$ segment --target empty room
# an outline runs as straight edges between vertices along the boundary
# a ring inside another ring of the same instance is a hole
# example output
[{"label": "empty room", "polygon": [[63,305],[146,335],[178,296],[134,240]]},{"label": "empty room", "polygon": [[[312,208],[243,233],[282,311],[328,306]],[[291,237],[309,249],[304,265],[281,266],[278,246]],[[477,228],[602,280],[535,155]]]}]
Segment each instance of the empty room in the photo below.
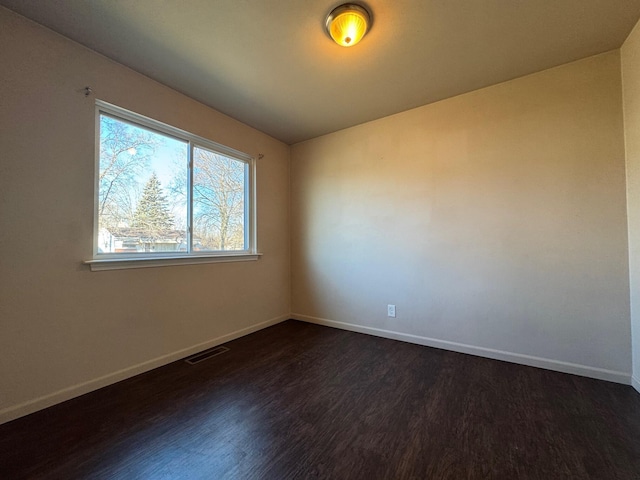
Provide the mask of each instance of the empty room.
[{"label": "empty room", "polygon": [[424,0],[372,0],[343,3],[321,0],[0,0],[0,479],[640,479],[640,0]]}]

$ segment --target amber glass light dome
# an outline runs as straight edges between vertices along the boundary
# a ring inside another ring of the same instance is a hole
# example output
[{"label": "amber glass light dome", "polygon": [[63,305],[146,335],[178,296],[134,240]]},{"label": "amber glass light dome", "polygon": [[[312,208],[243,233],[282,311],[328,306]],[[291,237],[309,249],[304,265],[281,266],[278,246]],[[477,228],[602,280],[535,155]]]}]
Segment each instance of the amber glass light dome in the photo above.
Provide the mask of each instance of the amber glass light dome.
[{"label": "amber glass light dome", "polygon": [[326,23],[326,27],[329,34],[335,42],[342,46],[349,47],[358,43],[365,35],[368,31],[370,26],[371,20],[369,13],[364,7],[354,4],[345,4],[338,7],[331,12],[327,18]]}]

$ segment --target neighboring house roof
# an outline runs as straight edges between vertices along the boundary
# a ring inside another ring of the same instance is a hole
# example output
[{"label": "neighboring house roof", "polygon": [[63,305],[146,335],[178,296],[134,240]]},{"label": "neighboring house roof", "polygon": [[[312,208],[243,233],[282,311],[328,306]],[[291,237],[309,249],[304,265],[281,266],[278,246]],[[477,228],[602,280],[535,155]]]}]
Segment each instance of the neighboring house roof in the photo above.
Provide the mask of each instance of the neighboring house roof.
[{"label": "neighboring house roof", "polygon": [[131,239],[146,239],[153,237],[155,241],[159,243],[180,242],[186,237],[186,232],[182,230],[168,230],[161,232],[159,232],[155,235],[150,235],[149,232],[139,228],[125,227],[120,227],[118,228],[105,229],[114,237],[120,240]]}]

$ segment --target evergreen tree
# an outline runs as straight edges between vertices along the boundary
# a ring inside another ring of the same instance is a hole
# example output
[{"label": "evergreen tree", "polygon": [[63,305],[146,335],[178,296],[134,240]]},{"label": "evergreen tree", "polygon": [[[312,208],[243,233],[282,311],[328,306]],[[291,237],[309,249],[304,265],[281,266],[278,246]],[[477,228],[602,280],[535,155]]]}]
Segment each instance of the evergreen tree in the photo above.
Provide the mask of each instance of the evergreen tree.
[{"label": "evergreen tree", "polygon": [[156,238],[164,234],[168,234],[173,228],[173,219],[169,211],[167,199],[163,194],[160,182],[154,172],[143,189],[142,196],[133,217],[132,227],[140,230],[143,235],[150,238]]}]

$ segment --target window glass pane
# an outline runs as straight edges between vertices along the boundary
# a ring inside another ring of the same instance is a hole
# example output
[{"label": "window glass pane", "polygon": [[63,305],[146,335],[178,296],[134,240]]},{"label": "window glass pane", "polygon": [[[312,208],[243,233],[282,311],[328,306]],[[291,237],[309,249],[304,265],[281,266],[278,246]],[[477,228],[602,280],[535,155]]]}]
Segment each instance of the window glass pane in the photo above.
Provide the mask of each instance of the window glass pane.
[{"label": "window glass pane", "polygon": [[247,248],[245,244],[245,187],[248,168],[246,163],[200,147],[194,147],[193,156],[193,250],[199,251],[243,250]]},{"label": "window glass pane", "polygon": [[98,216],[99,229],[98,253],[162,253],[187,251],[187,172],[188,146],[187,142],[124,122],[101,113],[100,120],[99,183]]}]

